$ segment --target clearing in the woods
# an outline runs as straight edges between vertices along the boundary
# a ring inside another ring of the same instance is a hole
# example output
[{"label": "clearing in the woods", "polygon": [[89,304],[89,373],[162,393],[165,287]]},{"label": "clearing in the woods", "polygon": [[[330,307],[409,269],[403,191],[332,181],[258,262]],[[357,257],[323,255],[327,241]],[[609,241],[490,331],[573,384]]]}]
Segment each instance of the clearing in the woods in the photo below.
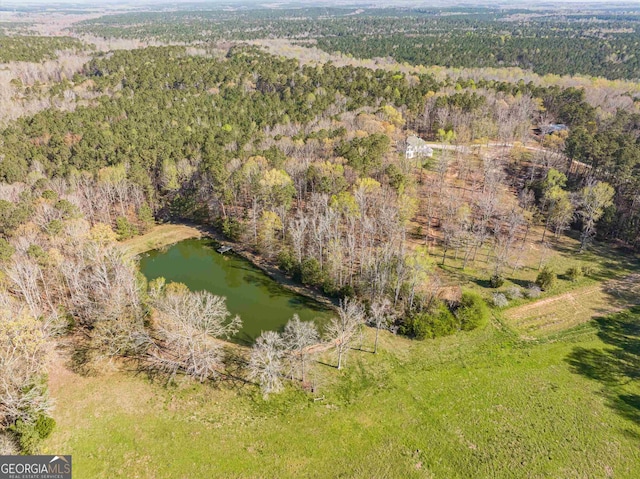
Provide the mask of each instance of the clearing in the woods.
[{"label": "clearing in the woods", "polygon": [[153,227],[150,231],[143,235],[132,238],[122,243],[132,255],[140,254],[152,250],[161,248],[178,242],[187,239],[194,238],[198,238],[203,235],[200,230],[192,226],[180,224],[163,224]]}]

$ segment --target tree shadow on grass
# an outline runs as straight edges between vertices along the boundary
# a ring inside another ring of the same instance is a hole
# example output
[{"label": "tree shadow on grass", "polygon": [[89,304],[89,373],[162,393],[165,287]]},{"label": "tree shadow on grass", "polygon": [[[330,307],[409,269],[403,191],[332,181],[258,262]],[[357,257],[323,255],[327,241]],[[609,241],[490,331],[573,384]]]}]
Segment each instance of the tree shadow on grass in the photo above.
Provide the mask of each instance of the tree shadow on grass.
[{"label": "tree shadow on grass", "polygon": [[523,288],[527,288],[534,284],[531,280],[527,280],[514,278],[509,278],[507,279],[516,285],[519,286]]},{"label": "tree shadow on grass", "polygon": [[475,279],[471,280],[479,286],[485,288],[492,288],[490,280],[489,279],[473,278]]},{"label": "tree shadow on grass", "polygon": [[622,394],[617,397],[612,399],[613,407],[622,415],[628,419],[640,425],[640,395],[636,394]]},{"label": "tree shadow on grass", "polygon": [[598,336],[607,346],[603,348],[589,348],[575,347],[566,359],[574,372],[599,382],[603,385],[602,393],[607,398],[609,406],[622,416],[640,425],[640,395],[628,392],[627,387],[636,384],[640,377],[640,307],[634,307],[629,310],[605,317],[595,318],[592,323],[598,330]]},{"label": "tree shadow on grass", "polygon": [[74,345],[71,353],[68,366],[74,372],[82,376],[92,376],[95,372],[92,366],[92,348],[85,342]]}]

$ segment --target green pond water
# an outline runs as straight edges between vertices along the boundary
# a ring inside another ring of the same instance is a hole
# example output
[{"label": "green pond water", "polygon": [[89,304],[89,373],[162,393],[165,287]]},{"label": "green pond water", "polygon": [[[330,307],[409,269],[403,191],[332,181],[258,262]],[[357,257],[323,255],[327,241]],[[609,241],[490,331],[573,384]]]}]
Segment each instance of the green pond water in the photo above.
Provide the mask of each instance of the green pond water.
[{"label": "green pond water", "polygon": [[265,330],[281,330],[294,313],[298,314],[303,321],[314,321],[320,325],[333,314],[328,308],[314,300],[297,294],[283,287],[246,259],[232,253],[219,254],[215,249],[218,245],[213,241],[206,239],[192,239],[182,241],[164,249],[151,251],[140,257],[140,269],[149,281],[162,276],[169,282],[182,282],[193,291],[206,290],[216,295],[226,297],[229,311],[240,316],[243,322],[242,330],[231,340],[241,343],[251,343]]}]

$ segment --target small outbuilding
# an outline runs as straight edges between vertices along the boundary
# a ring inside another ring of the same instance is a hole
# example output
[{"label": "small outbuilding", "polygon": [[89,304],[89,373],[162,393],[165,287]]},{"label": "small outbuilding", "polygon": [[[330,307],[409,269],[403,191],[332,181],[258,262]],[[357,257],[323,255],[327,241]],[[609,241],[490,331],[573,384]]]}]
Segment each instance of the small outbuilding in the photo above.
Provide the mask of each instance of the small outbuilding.
[{"label": "small outbuilding", "polygon": [[546,125],[537,127],[533,129],[534,133],[541,136],[545,135],[549,135],[563,131],[567,131],[569,130],[568,126],[564,124],[559,124],[553,123]]}]

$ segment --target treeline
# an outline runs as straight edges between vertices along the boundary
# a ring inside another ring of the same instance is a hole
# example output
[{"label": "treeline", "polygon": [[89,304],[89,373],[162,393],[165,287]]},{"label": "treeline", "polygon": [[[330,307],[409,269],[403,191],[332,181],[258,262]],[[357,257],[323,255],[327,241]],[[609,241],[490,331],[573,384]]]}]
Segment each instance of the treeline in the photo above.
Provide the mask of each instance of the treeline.
[{"label": "treeline", "polygon": [[607,209],[601,221],[600,237],[611,239],[620,239],[636,247],[640,244],[640,149],[640,115],[619,110],[616,115],[594,124],[574,129],[566,140],[566,152],[569,158],[589,166],[577,170],[573,179],[583,180],[598,179],[609,183],[615,188],[615,201]]},{"label": "treeline", "polygon": [[600,37],[573,32],[565,36],[558,35],[554,27],[554,35],[542,35],[546,26],[540,26],[537,31],[523,32],[520,27],[514,28],[510,25],[505,25],[505,29],[511,27],[507,35],[489,32],[471,33],[462,29],[449,32],[409,35],[383,31],[371,36],[359,34],[347,36],[325,36],[317,39],[317,47],[330,52],[341,52],[360,58],[379,58],[390,57],[399,62],[405,62],[415,65],[454,67],[518,67],[543,75],[551,73],[561,75],[585,75],[598,76],[610,79],[636,79],[640,77],[640,61],[637,56],[640,46],[640,36],[636,33],[619,34],[605,41]]},{"label": "treeline", "polygon": [[[255,146],[266,137],[265,130],[280,125],[294,125],[297,133],[302,126],[312,135],[313,126],[324,120],[331,130],[331,117],[344,111],[367,107],[375,108],[385,103],[418,108],[423,95],[438,87],[431,77],[425,76],[410,85],[405,75],[359,68],[326,66],[313,68],[299,66],[296,61],[279,59],[254,50],[234,49],[224,61],[185,55],[184,49],[175,47],[116,52],[108,59],[99,59],[87,64],[86,75],[95,85],[96,91],[106,93],[95,107],[79,108],[72,114],[49,110],[18,122],[5,131],[2,150],[7,159],[2,164],[0,175],[8,182],[23,181],[31,168],[38,164],[48,176],[66,175],[75,170],[95,171],[104,166],[127,163],[131,175],[151,193],[163,183],[163,166],[185,161],[215,168],[238,156],[247,157],[263,151]],[[265,156],[274,156],[274,150],[265,152]]]},{"label": "treeline", "polygon": [[304,8],[288,10],[260,9],[233,12],[213,11],[143,12],[106,16],[82,22],[75,26],[76,31],[104,37],[151,39],[174,42],[203,42],[223,40],[248,40],[264,38],[315,39],[319,47],[330,52],[338,51],[361,58],[391,57],[400,62],[451,67],[497,67],[510,66],[530,69],[539,74],[582,75],[600,76],[611,79],[635,79],[640,77],[638,22],[640,18],[636,11],[616,13],[591,12],[587,15],[574,12],[548,10],[545,15],[523,9],[499,10],[488,8],[453,9],[449,8],[419,9],[363,9],[355,16],[352,8]]},{"label": "treeline", "polygon": [[[68,181],[60,179],[51,182],[41,177],[31,184],[2,185],[0,205],[0,269],[3,275],[0,290],[0,444],[3,454],[17,453],[34,454],[39,451],[40,441],[50,434],[55,424],[51,416],[53,403],[48,393],[46,363],[54,345],[54,338],[64,334],[77,335],[72,341],[78,352],[76,367],[94,360],[126,356],[144,351],[149,340],[145,334],[143,294],[145,287],[136,265],[116,242],[117,235],[106,222],[112,214],[121,215],[134,210],[136,201],[135,186],[118,184],[117,174],[97,180],[89,176]],[[126,222],[119,236],[125,237],[134,226],[144,230],[150,223],[139,222],[135,226]],[[99,196],[103,201],[93,202]]]}]

